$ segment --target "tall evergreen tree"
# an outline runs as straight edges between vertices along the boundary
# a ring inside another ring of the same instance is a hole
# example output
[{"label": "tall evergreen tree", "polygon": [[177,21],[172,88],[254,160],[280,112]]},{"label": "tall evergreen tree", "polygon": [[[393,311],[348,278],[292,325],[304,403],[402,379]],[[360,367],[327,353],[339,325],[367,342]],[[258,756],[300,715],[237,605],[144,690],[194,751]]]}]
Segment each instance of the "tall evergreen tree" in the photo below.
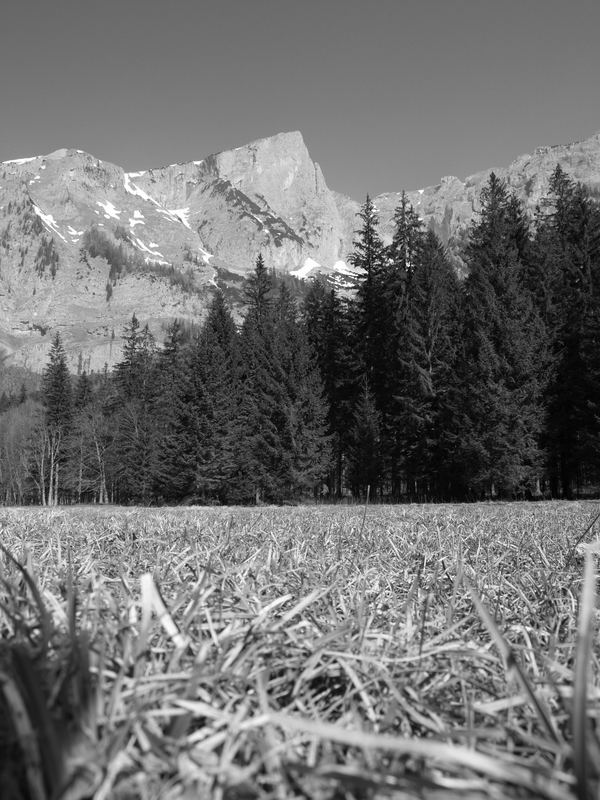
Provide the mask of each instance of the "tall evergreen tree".
[{"label": "tall evergreen tree", "polygon": [[459,416],[459,385],[457,379],[457,370],[461,332],[460,309],[460,287],[454,270],[437,236],[430,230],[425,236],[419,268],[415,275],[415,295],[418,299],[416,320],[423,348],[420,352],[421,385],[427,404],[422,435],[422,450],[419,466],[426,483],[421,493],[425,497],[452,498],[458,493],[453,481],[457,470],[457,444],[461,435]]},{"label": "tall evergreen tree", "polygon": [[382,305],[380,345],[385,357],[376,400],[381,419],[383,441],[390,492],[397,498],[402,492],[414,497],[419,476],[417,464],[422,454],[421,441],[426,420],[426,407],[431,391],[424,368],[425,354],[424,333],[419,325],[418,313],[425,300],[415,277],[423,260],[424,232],[422,223],[403,192],[401,201],[394,214],[394,229],[391,243],[386,252],[385,280],[382,289]]},{"label": "tall evergreen tree", "polygon": [[283,498],[290,480],[291,465],[290,454],[286,448],[285,433],[282,416],[285,405],[285,389],[281,382],[281,371],[273,348],[272,325],[266,324],[250,311],[247,316],[242,327],[240,343],[241,361],[241,398],[239,408],[240,435],[236,447],[235,460],[237,465],[236,488],[245,501],[279,500]]},{"label": "tall evergreen tree", "polygon": [[433,232],[425,232],[414,226],[415,241],[410,262],[403,266],[405,277],[403,288],[398,294],[395,339],[397,349],[392,376],[394,381],[390,392],[392,400],[388,416],[395,428],[396,437],[391,439],[396,448],[393,466],[400,467],[407,496],[417,499],[425,499],[448,492],[449,487],[442,475],[447,475],[454,458],[452,428],[456,426],[453,405],[457,353],[456,344],[459,334],[457,321],[458,303],[458,285],[453,270],[439,241]]},{"label": "tall evergreen tree", "polygon": [[147,504],[153,499],[160,458],[159,444],[160,440],[160,426],[157,422],[156,411],[156,346],[154,338],[147,325],[141,328],[135,314],[124,335],[123,360],[115,366],[115,393],[111,401],[112,412],[115,420],[115,435],[111,449],[111,469],[116,481],[116,496],[122,502],[133,502]]},{"label": "tall evergreen tree", "polygon": [[379,217],[372,201],[368,195],[358,215],[361,225],[355,232],[353,243],[353,251],[349,257],[350,263],[359,270],[355,306],[354,331],[358,355],[361,359],[361,372],[365,374],[373,390],[377,393],[385,371],[382,361],[382,345],[381,304],[384,285],[384,258],[385,252],[382,240],[378,231]]},{"label": "tall evergreen tree", "polygon": [[75,390],[74,403],[75,408],[79,409],[85,406],[92,399],[92,387],[90,378],[85,370],[83,370],[78,377]]},{"label": "tall evergreen tree", "polygon": [[196,443],[195,492],[202,498],[213,498],[221,502],[229,502],[237,494],[235,454],[240,435],[239,408],[241,400],[238,335],[233,319],[222,294],[218,292],[212,301],[207,318],[193,349],[191,365],[194,384],[194,439]]},{"label": "tall evergreen tree", "polygon": [[327,405],[319,372],[305,329],[300,323],[297,307],[285,285],[281,283],[278,288],[273,331],[276,358],[281,370],[280,380],[286,390],[283,395],[284,411],[280,424],[283,441],[290,456],[289,495],[294,496],[310,494],[326,477],[330,468],[331,454],[330,440],[327,429]]},{"label": "tall evergreen tree", "polygon": [[447,469],[451,457],[450,440],[441,421],[450,422],[450,385],[453,380],[456,357],[458,284],[442,246],[433,232],[426,230],[404,193],[395,214],[392,241],[386,252],[385,281],[382,304],[384,308],[387,379],[386,391],[377,404],[381,417],[383,446],[385,453],[389,487],[393,497],[426,498],[449,490],[439,476]]},{"label": "tall evergreen tree", "polygon": [[285,392],[282,382],[282,371],[274,345],[273,329],[274,279],[266,270],[263,259],[258,256],[253,274],[246,281],[245,292],[248,309],[240,334],[240,399],[238,408],[239,436],[235,446],[234,459],[236,466],[234,482],[237,498],[245,502],[282,499],[289,481],[291,459],[283,441],[282,420]]},{"label": "tall evergreen tree", "polygon": [[61,467],[63,466],[64,445],[73,414],[73,403],[71,378],[67,365],[66,356],[60,335],[57,331],[53,340],[49,355],[49,360],[42,377],[42,400],[44,408],[44,429],[46,457],[42,462],[43,474],[39,477],[42,491],[42,503],[50,505],[57,505],[59,496]]},{"label": "tall evergreen tree", "polygon": [[465,468],[464,481],[475,492],[510,496],[526,490],[533,491],[542,469],[540,438],[543,419],[541,370],[545,361],[543,346],[545,335],[542,322],[526,284],[526,272],[520,257],[522,218],[515,224],[514,206],[504,183],[493,172],[481,196],[482,207],[479,221],[472,225],[466,256],[470,273],[465,285],[464,302],[463,366],[464,420],[462,459]]},{"label": "tall evergreen tree", "polygon": [[241,331],[239,368],[240,394],[237,417],[238,431],[234,451],[236,470],[234,485],[239,499],[280,500],[306,494],[326,477],[329,466],[329,444],[326,427],[327,410],[319,375],[303,328],[299,323],[297,310],[288,289],[267,273],[260,259],[245,291],[250,305]]},{"label": "tall evergreen tree", "polygon": [[[385,293],[385,250],[379,231],[379,216],[371,199],[368,195],[358,215],[361,225],[355,232],[353,251],[349,257],[350,263],[359,270],[356,294],[353,302],[349,306],[349,319],[353,337],[354,363],[349,365],[356,383],[356,410],[362,410],[364,405],[364,392],[358,388],[366,382],[370,400],[378,411],[387,393],[389,366],[386,361],[388,346],[386,335],[388,317],[384,303]],[[381,463],[375,472],[380,478],[383,474],[383,466]],[[370,487],[373,494],[380,488],[379,483]],[[350,439],[356,440],[356,434],[349,432]],[[355,423],[358,419],[355,413],[352,418]],[[381,447],[377,452],[381,454]]]},{"label": "tall evergreen tree", "polygon": [[544,289],[542,293],[552,360],[547,394],[548,420],[546,438],[551,488],[554,495],[573,496],[579,484],[598,475],[598,450],[600,407],[598,400],[600,369],[598,350],[600,335],[600,216],[598,208],[582,185],[574,183],[558,165],[550,179],[549,196],[545,199],[538,223],[536,239],[537,270]]},{"label": "tall evergreen tree", "polygon": [[360,386],[356,379],[357,363],[348,304],[338,297],[334,289],[327,286],[323,280],[313,280],[303,305],[302,312],[306,335],[319,370],[327,404],[328,429],[331,435],[332,459],[327,489],[335,497],[341,497],[346,464],[350,443],[350,421],[359,394]]},{"label": "tall evergreen tree", "polygon": [[273,299],[274,282],[273,277],[266,268],[262,254],[257,255],[254,270],[246,280],[244,288],[244,297],[248,306],[249,312],[260,326],[267,320],[268,315]]},{"label": "tall evergreen tree", "polygon": [[158,496],[167,502],[178,502],[194,494],[196,455],[196,443],[194,435],[194,399],[193,378],[185,333],[179,320],[175,320],[169,327],[163,347],[156,360],[155,393],[153,408],[153,415],[156,421],[156,431],[158,455],[154,480],[154,488]]}]

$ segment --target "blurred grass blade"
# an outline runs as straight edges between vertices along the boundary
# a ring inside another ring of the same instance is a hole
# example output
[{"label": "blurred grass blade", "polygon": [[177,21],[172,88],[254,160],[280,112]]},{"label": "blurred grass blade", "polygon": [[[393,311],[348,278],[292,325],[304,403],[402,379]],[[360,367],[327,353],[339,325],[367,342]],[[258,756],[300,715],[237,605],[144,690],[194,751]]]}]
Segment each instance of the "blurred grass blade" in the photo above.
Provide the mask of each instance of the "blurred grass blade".
[{"label": "blurred grass blade", "polygon": [[0,672],[0,685],[13,727],[17,736],[24,762],[25,772],[31,800],[46,800],[43,777],[41,757],[36,734],[33,728],[24,702],[15,680],[4,672]]},{"label": "blurred grass blade", "polygon": [[42,639],[39,648],[41,653],[45,652],[51,637],[52,625],[51,619],[43,601],[41,594],[35,582],[28,571],[10,552],[7,548],[0,544],[0,549],[21,574],[27,585],[36,604],[39,614],[40,625],[42,633]]},{"label": "blurred grass blade", "polygon": [[587,552],[585,557],[584,576],[579,608],[574,685],[573,712],[572,720],[574,752],[574,766],[577,783],[577,795],[580,800],[585,800],[588,796],[587,788],[588,778],[588,748],[587,741],[589,725],[587,719],[587,683],[591,652],[596,589],[595,590],[596,574],[594,562],[595,555],[591,552]]},{"label": "blurred grass blade", "polygon": [[588,533],[592,529],[595,524],[600,518],[600,510],[593,518],[579,537],[575,541],[571,547],[568,554],[567,558],[565,562],[565,568],[568,568],[572,561],[577,551],[578,547],[585,538]]}]

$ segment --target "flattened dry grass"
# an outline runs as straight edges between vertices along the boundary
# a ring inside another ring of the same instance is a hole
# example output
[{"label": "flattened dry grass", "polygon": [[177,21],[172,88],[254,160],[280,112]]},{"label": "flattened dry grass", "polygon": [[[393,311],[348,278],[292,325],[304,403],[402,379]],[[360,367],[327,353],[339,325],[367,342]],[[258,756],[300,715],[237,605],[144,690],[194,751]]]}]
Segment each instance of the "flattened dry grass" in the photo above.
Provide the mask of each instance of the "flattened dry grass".
[{"label": "flattened dry grass", "polygon": [[6,797],[73,800],[209,798],[412,798],[597,797],[600,751],[596,731],[600,707],[594,554],[579,555],[595,534],[595,503],[370,507],[329,507],[233,509],[145,509],[87,508],[0,510],[0,627],[0,781]]}]

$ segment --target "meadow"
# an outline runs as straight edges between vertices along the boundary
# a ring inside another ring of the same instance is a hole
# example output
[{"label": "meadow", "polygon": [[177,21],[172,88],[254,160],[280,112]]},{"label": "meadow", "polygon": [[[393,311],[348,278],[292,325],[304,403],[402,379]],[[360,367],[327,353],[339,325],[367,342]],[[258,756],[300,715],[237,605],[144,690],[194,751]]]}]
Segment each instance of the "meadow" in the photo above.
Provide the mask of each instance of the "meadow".
[{"label": "meadow", "polygon": [[598,796],[600,681],[595,593],[596,502],[567,503],[151,509],[104,507],[0,509],[0,778],[3,799],[61,800],[289,799],[539,797],[560,800]]}]

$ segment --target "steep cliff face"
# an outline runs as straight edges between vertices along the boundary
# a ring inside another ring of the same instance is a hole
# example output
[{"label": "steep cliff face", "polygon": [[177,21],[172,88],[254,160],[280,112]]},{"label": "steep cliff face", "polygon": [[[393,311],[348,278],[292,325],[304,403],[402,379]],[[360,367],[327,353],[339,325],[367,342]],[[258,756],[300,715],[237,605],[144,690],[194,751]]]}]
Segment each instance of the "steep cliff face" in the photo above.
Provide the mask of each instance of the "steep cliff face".
[{"label": "steep cliff face", "polygon": [[[51,331],[61,329],[72,365],[79,363],[96,370],[120,357],[120,333],[134,311],[161,339],[168,324],[174,317],[200,321],[215,287],[235,284],[251,270],[260,252],[269,266],[304,276],[319,269],[333,273],[347,252],[348,222],[333,193],[328,189],[319,166],[312,161],[300,133],[280,134],[200,161],[131,173],[78,150],[59,150],[49,155],[4,162],[0,184],[0,301],[0,346],[16,360],[37,368],[44,363]],[[91,232],[105,244],[101,252],[86,252]],[[115,247],[125,263],[121,269],[114,262]]]},{"label": "steep cliff face", "polygon": [[312,161],[300,132],[284,133],[229,151],[210,156],[202,161],[151,170],[135,178],[136,184],[166,206],[185,209],[192,228],[197,229],[207,249],[232,266],[246,271],[261,251],[267,262],[276,268],[289,271],[300,269],[308,257],[325,266],[332,266],[344,251],[346,240],[346,222],[338,209],[333,193],[328,189],[319,165]]},{"label": "steep cliff face", "polygon": [[[328,189],[319,165],[312,161],[300,132],[284,133],[196,161],[133,173],[78,150],[59,150],[48,155],[5,162],[0,167],[0,348],[16,362],[38,369],[44,364],[53,331],[61,330],[73,368],[100,369],[121,357],[121,331],[134,312],[161,339],[168,323],[175,318],[200,321],[216,286],[225,287],[234,302],[239,302],[241,282],[261,252],[269,266],[306,278],[321,272],[341,287],[352,271],[346,263],[357,224],[358,201]],[[522,198],[531,214],[547,190],[549,177],[558,162],[576,180],[580,180],[600,194],[600,133],[580,143],[538,148],[533,154],[519,157],[508,167],[493,170]],[[456,255],[480,206],[479,196],[491,169],[465,178],[445,177],[435,186],[407,192],[408,200]],[[385,241],[391,239],[393,214],[402,194],[392,193],[375,197]]]}]

